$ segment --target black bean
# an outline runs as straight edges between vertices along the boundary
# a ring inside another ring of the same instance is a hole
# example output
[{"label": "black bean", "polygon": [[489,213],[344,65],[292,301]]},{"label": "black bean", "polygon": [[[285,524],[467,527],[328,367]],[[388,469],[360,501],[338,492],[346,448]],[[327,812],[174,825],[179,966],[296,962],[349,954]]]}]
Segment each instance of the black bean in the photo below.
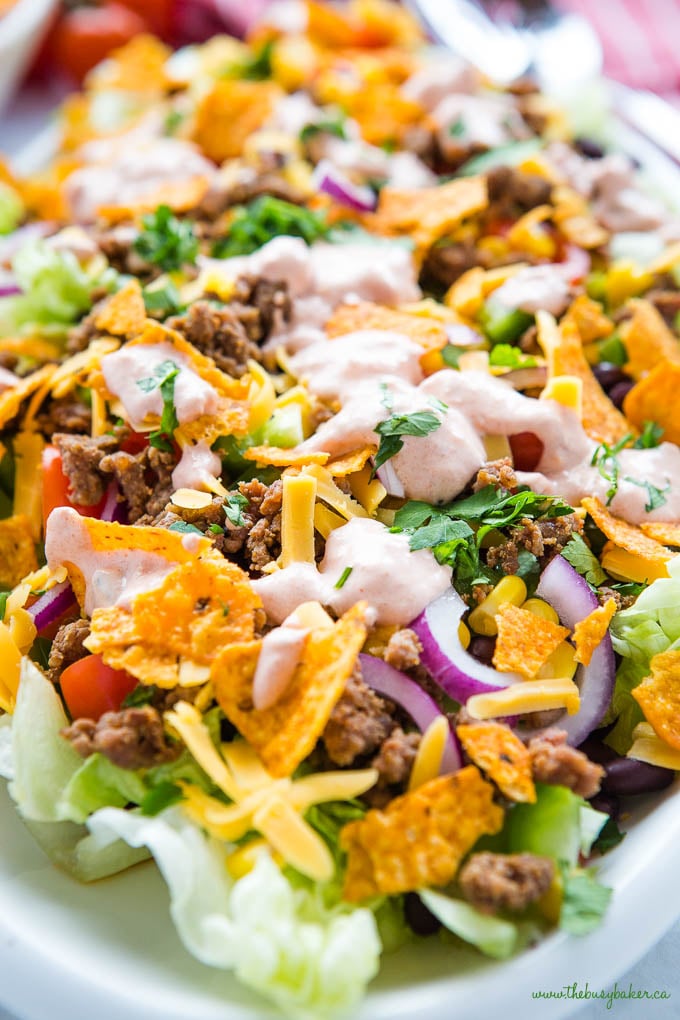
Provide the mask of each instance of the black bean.
[{"label": "black bean", "polygon": [[417,935],[428,936],[434,935],[441,927],[439,920],[432,914],[419,897],[417,893],[410,892],[405,895],[404,911],[406,922]]},{"label": "black bean", "polygon": [[601,787],[602,793],[620,796],[626,796],[654,792],[664,789],[672,783],[674,776],[674,771],[633,759],[627,758],[619,758],[605,764],[606,774]]},{"label": "black bean", "polygon": [[495,649],[496,639],[495,637],[473,635],[470,642],[469,651],[471,655],[479,661],[487,665],[491,665]]},{"label": "black bean", "polygon": [[630,382],[630,377],[618,366],[607,362],[603,362],[593,367],[593,373],[601,387],[607,392],[616,385],[623,382]]},{"label": "black bean", "polygon": [[585,138],[579,138],[573,143],[583,156],[590,159],[598,159],[603,157],[605,153],[602,147],[597,142],[592,139],[583,137]]},{"label": "black bean", "polygon": [[635,384],[633,380],[629,380],[627,381],[619,382],[610,389],[608,393],[609,398],[617,408],[621,409],[625,398]]}]

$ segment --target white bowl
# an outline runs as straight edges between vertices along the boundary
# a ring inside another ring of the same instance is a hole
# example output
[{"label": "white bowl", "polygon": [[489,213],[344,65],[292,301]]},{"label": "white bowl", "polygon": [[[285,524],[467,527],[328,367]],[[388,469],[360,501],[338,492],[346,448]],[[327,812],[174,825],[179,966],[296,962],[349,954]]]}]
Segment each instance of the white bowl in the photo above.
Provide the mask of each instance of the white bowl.
[{"label": "white bowl", "polygon": [[5,108],[49,28],[51,17],[58,4],[58,0],[19,0],[0,21],[0,112]]}]

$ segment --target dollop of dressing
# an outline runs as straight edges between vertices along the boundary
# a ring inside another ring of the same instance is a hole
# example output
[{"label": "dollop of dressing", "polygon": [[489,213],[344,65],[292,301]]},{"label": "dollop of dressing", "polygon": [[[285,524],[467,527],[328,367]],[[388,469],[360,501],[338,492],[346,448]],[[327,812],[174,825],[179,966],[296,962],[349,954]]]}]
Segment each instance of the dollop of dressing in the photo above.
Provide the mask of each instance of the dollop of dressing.
[{"label": "dollop of dressing", "polygon": [[571,297],[571,290],[563,268],[559,265],[548,264],[523,268],[512,276],[493,293],[494,302],[499,303],[509,309],[517,309],[533,314],[542,309],[556,316],[561,315],[568,307]]},{"label": "dollop of dressing", "polygon": [[116,606],[128,607],[136,595],[160,587],[167,576],[176,565],[160,555],[140,549],[94,550],[87,530],[79,514],[73,508],[59,507],[53,510],[47,521],[45,541],[45,553],[48,566],[53,570],[65,565],[79,571],[85,582],[85,611],[90,617],[95,609]]},{"label": "dollop of dressing", "polygon": [[269,708],[279,700],[289,685],[296,668],[301,660],[309,629],[301,626],[294,611],[282,623],[264,636],[253,680],[253,703],[256,710]]},{"label": "dollop of dressing", "polygon": [[[392,533],[378,521],[362,518],[354,518],[346,524],[334,530],[328,538],[324,557],[318,568],[311,563],[296,563],[252,582],[253,587],[260,596],[269,618],[280,623],[304,602],[315,600],[331,608],[339,615],[361,600],[366,600],[375,613],[377,623],[403,625],[414,619],[427,605],[451,586],[451,569],[438,564],[430,550],[410,551],[408,535]],[[348,567],[352,568],[341,587],[336,587]]]},{"label": "dollop of dressing", "polygon": [[187,423],[205,414],[214,414],[218,407],[218,395],[216,390],[199,376],[191,367],[185,357],[170,344],[163,342],[151,345],[140,344],[136,345],[128,344],[101,359],[101,367],[106,385],[110,392],[119,399],[133,428],[142,429],[150,416],[160,417],[163,410],[163,397],[159,385],[152,386],[154,371],[165,362],[171,362],[180,370],[174,381],[173,403],[179,424]]},{"label": "dollop of dressing", "polygon": [[220,457],[210,449],[205,442],[201,441],[195,444],[189,444],[183,447],[180,460],[172,472],[172,484],[174,488],[206,489],[211,490],[213,481],[220,476],[222,465]]}]

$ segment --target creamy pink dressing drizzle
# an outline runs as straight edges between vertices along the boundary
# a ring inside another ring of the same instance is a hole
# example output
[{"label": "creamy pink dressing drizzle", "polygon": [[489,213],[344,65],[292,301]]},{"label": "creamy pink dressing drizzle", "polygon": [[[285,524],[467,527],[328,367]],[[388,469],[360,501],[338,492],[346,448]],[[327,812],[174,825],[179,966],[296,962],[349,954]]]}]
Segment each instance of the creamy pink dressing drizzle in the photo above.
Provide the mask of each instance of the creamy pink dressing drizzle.
[{"label": "creamy pink dressing drizzle", "polygon": [[87,530],[80,515],[73,508],[59,507],[53,510],[47,521],[45,541],[45,552],[47,563],[51,570],[70,564],[82,574],[85,582],[85,611],[90,617],[95,609],[117,605],[127,607],[136,595],[159,587],[176,564],[159,555],[139,549],[94,550]]},{"label": "creamy pink dressing drizzle", "polygon": [[[279,623],[304,602],[315,600],[341,614],[359,601],[366,600],[375,613],[376,622],[387,624],[406,624],[416,617],[428,604],[451,586],[451,569],[438,564],[429,550],[410,551],[408,537],[403,534],[393,534],[379,522],[363,518],[354,518],[345,525],[333,530],[326,543],[325,555],[318,568],[311,563],[297,563],[251,582],[261,598],[268,617]],[[353,568],[341,588],[335,588],[347,567]]]},{"label": "creamy pink dressing drizzle", "polygon": [[568,282],[567,276],[572,270],[553,264],[525,267],[512,276],[493,293],[494,303],[499,303],[510,309],[519,309],[532,314],[544,309],[555,316],[561,315],[567,308],[571,298],[571,289]]},{"label": "creamy pink dressing drizzle", "polygon": [[133,428],[143,428],[149,416],[161,417],[163,409],[163,398],[159,386],[147,390],[139,386],[139,382],[151,378],[155,370],[164,362],[171,361],[180,369],[174,381],[174,406],[179,424],[189,422],[205,414],[214,414],[218,406],[218,392],[200,377],[190,366],[186,358],[167,342],[151,345],[125,345],[119,350],[102,358],[101,367],[106,385],[110,392],[119,399]]},{"label": "creamy pink dressing drizzle", "polygon": [[221,458],[211,450],[205,442],[201,441],[195,444],[190,444],[184,447],[179,461],[172,473],[172,484],[175,489],[183,488],[198,489],[210,489],[216,478],[220,476],[222,468]]},{"label": "creamy pink dressing drizzle", "polygon": [[266,709],[277,702],[286,690],[300,661],[309,630],[301,626],[294,611],[282,623],[264,636],[253,681],[253,703],[256,710]]}]

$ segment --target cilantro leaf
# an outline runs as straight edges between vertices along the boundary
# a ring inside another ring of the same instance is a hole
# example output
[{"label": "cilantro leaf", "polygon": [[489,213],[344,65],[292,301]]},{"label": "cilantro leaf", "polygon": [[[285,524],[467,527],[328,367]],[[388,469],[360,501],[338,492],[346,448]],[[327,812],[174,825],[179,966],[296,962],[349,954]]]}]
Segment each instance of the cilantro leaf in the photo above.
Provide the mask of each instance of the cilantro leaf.
[{"label": "cilantro leaf", "polygon": [[463,137],[466,133],[466,125],[464,119],[460,116],[450,124],[448,131],[449,135],[453,137]]},{"label": "cilantro leaf", "polygon": [[467,352],[466,348],[448,343],[441,349],[440,353],[443,361],[446,366],[453,369],[458,369],[461,356]]},{"label": "cilantro leaf", "polygon": [[10,590],[2,590],[0,593],[0,621],[4,620],[4,616],[6,608],[6,604],[11,592]]},{"label": "cilantro leaf", "polygon": [[330,118],[305,125],[300,132],[299,139],[302,144],[306,144],[311,139],[315,137],[319,134],[328,134],[343,140],[347,140],[346,125],[345,117],[339,116],[333,119]]},{"label": "cilantro leaf", "polygon": [[602,584],[606,579],[606,574],[595,555],[579,534],[573,534],[567,544],[562,550],[561,554],[571,565],[591,586],[596,587]]},{"label": "cilantro leaf", "polygon": [[137,380],[136,384],[143,392],[147,393],[152,391],[157,388],[161,387],[163,383],[172,378],[173,379],[178,375],[179,369],[176,363],[170,359],[162,362],[154,368],[151,376]]},{"label": "cilantro leaf", "polygon": [[[179,373],[179,369],[173,362],[169,361],[161,364],[174,366],[158,383],[163,401],[163,407],[159,429],[149,434],[149,443],[156,448],[170,452],[173,450],[171,440],[175,430],[180,425],[174,406],[174,395],[175,381]],[[146,382],[149,380],[142,380],[138,382]]]},{"label": "cilantro leaf", "polygon": [[159,783],[148,791],[142,800],[140,806],[141,814],[147,816],[155,816],[168,807],[182,800],[184,795],[181,788],[173,782],[164,781]]},{"label": "cilantro leaf", "polygon": [[538,364],[535,357],[529,355],[525,355],[518,347],[505,343],[499,343],[494,346],[491,351],[489,357],[489,364],[493,367],[507,367],[511,369],[518,369],[534,367]]},{"label": "cilantro leaf", "polygon": [[381,437],[379,446],[374,463],[374,470],[376,470],[389,459],[398,453],[404,447],[402,436],[410,436],[423,437],[437,430],[443,424],[433,411],[422,411],[409,414],[394,415],[378,424],[375,429],[376,433]]},{"label": "cilantro leaf", "polygon": [[353,571],[353,566],[346,566],[342,572],[338,580],[334,585],[334,589],[338,590],[342,589]]},{"label": "cilantro leaf", "polygon": [[648,513],[667,503],[666,495],[670,490],[670,483],[661,489],[648,481],[644,481],[637,480],[629,476],[625,476],[625,480],[637,486],[646,490],[648,499],[644,509]]},{"label": "cilantro leaf", "polygon": [[626,832],[621,832],[616,822],[613,817],[609,817],[599,834],[591,849],[601,854],[605,853],[619,844],[626,836]]},{"label": "cilantro leaf", "polygon": [[194,265],[200,248],[191,221],[177,219],[168,205],[160,205],[154,213],[145,215],[142,220],[143,228],[135,240],[133,245],[135,252],[146,261],[159,266],[166,271],[178,270],[185,265]]},{"label": "cilantro leaf", "polygon": [[269,39],[258,50],[244,59],[234,63],[230,69],[233,76],[252,81],[264,80],[272,77],[272,58],[274,39]]},{"label": "cilantro leaf", "polygon": [[329,229],[322,214],[269,195],[262,195],[248,204],[237,208],[227,236],[217,241],[212,250],[213,257],[226,258],[250,253],[260,248],[274,237],[285,235],[300,237],[309,245],[320,238],[326,237]]},{"label": "cilantro leaf", "polygon": [[197,534],[203,536],[203,532],[195,526],[182,520],[174,521],[167,530],[183,534]]},{"label": "cilantro leaf", "polygon": [[591,460],[591,465],[597,467],[602,478],[610,483],[606,496],[606,505],[609,506],[618,491],[620,468],[617,455],[633,440],[633,433],[628,433],[613,445],[604,442],[596,447]]},{"label": "cilantro leaf", "polygon": [[561,929],[575,935],[585,935],[598,927],[607,909],[612,894],[612,890],[598,882],[590,870],[578,869],[570,870],[562,868],[563,896],[559,925]]},{"label": "cilantro leaf", "polygon": [[123,700],[122,705],[124,708],[133,707],[137,707],[150,704],[154,699],[158,690],[155,685],[148,685],[140,684],[130,692]]},{"label": "cilantro leaf", "polygon": [[644,423],[642,432],[633,444],[633,448],[638,449],[648,449],[658,447],[662,440],[664,429],[655,422],[647,420]]},{"label": "cilantro leaf", "polygon": [[242,511],[248,504],[248,499],[240,493],[229,493],[224,503],[224,508],[226,517],[234,526],[239,527],[245,526],[246,522]]}]

